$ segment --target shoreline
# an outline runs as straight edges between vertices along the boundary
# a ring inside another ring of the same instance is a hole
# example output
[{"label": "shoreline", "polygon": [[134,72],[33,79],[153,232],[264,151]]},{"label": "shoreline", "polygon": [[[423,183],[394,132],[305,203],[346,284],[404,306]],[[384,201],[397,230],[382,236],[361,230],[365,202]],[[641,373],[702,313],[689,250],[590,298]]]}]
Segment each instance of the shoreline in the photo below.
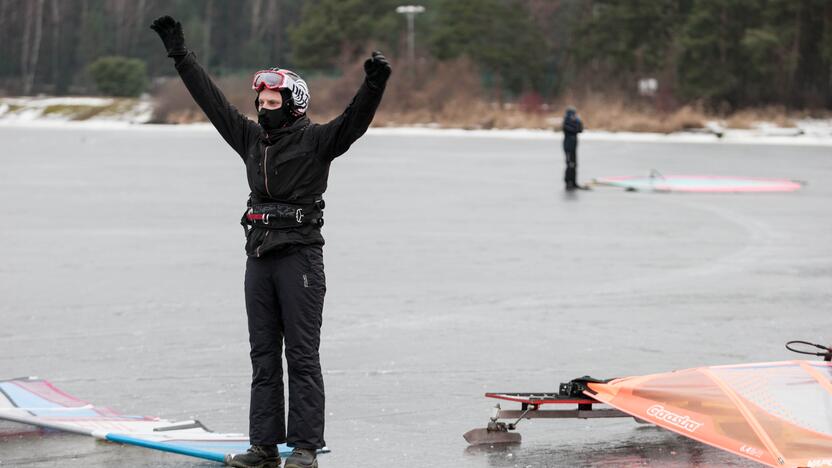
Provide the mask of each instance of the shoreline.
[{"label": "shoreline", "polygon": [[[153,103],[149,96],[134,99],[102,97],[10,97],[0,98],[0,128],[29,128],[118,130],[201,131],[212,128],[208,122],[202,122],[181,124],[149,123],[153,114]],[[780,127],[770,122],[756,122],[751,129],[727,128],[719,121],[707,121],[702,128],[668,133],[597,130],[590,129],[582,134],[580,140],[588,141],[723,144],[751,144],[805,146],[832,146],[832,119],[807,119],[794,120],[792,127]],[[442,127],[434,123],[400,126],[376,126],[368,130],[368,135],[407,136],[426,136],[460,138],[536,139],[558,141],[563,137],[560,131],[552,129],[544,130],[536,128],[500,129],[473,129]]]},{"label": "shoreline", "polygon": [[[768,134],[761,130],[723,129],[721,135],[704,131],[692,132],[679,132],[666,134],[642,132],[614,132],[599,130],[584,132],[579,138],[584,141],[719,144],[773,145],[796,146],[832,146],[832,122],[822,121],[822,127],[829,133]],[[68,129],[158,131],[214,131],[210,123],[179,124],[155,124],[103,119],[76,121],[53,119],[0,119],[0,128],[47,128],[51,130]],[[531,129],[507,129],[473,130],[458,128],[441,128],[426,126],[411,126],[407,127],[371,127],[366,134],[374,136],[426,136],[460,138],[530,139],[559,141],[563,138],[560,131]],[[797,129],[777,129],[794,131]]]}]

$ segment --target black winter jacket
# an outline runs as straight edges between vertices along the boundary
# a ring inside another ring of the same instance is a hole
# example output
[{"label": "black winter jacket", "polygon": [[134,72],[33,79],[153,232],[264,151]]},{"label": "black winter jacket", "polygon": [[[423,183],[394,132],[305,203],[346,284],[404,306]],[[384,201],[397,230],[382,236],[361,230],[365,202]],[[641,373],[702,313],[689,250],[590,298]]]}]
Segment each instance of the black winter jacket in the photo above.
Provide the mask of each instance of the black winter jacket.
[{"label": "black winter jacket", "polygon": [[[197,61],[194,53],[190,52],[176,61],[176,68],[191,95],[223,138],[239,155],[245,164],[252,203],[278,202],[308,205],[325,193],[331,161],[348,150],[352,143],[364,134],[371,123],[384,91],[384,84],[376,86],[365,80],[350,104],[342,114],[327,124],[313,124],[305,115],[288,127],[268,136],[259,124],[249,119],[232,106]],[[317,225],[305,224],[298,227],[277,230],[256,227],[247,234],[246,251],[248,256],[259,257],[267,253],[282,250],[291,245],[323,244],[324,240]]]},{"label": "black winter jacket", "polygon": [[569,112],[565,115],[562,126],[564,134],[564,143],[563,141],[564,151],[573,152],[577,149],[577,134],[583,132],[583,126],[581,121],[574,112]]}]

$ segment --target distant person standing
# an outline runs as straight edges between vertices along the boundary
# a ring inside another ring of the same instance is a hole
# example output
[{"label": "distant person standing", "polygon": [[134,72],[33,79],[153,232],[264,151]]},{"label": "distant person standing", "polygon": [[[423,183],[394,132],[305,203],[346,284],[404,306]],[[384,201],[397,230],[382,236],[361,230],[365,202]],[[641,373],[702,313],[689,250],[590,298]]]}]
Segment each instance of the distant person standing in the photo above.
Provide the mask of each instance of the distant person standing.
[{"label": "distant person standing", "polygon": [[578,189],[585,189],[586,187],[580,186],[577,182],[577,146],[578,140],[577,135],[583,131],[583,124],[578,116],[575,108],[570,106],[566,110],[562,126],[564,137],[563,146],[565,154],[565,161],[566,165],[564,178],[566,191],[570,191]]}]

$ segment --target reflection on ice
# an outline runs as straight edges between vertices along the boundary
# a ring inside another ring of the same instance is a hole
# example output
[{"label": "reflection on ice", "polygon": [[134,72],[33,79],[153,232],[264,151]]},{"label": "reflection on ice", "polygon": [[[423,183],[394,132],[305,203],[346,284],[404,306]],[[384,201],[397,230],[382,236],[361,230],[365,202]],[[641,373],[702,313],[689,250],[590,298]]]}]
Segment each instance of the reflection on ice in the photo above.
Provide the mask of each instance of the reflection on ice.
[{"label": "reflection on ice", "polygon": [[679,468],[696,467],[700,468],[719,467],[756,467],[760,465],[654,427],[641,427],[633,430],[631,437],[602,443],[573,443],[559,444],[555,439],[549,444],[470,446],[464,449],[464,457],[484,459],[490,468],[541,467],[656,467]]}]

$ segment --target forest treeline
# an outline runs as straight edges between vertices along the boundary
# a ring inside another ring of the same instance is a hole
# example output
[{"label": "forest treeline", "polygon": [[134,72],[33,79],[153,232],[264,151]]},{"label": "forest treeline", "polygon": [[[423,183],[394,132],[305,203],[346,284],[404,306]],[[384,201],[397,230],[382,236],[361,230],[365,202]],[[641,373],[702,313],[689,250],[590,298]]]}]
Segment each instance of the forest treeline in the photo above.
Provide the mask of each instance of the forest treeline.
[{"label": "forest treeline", "polygon": [[638,81],[655,78],[658,89],[647,89],[658,106],[670,109],[694,102],[716,109],[777,105],[793,108],[832,108],[832,0],[418,0],[427,10],[415,18],[416,63],[408,63],[406,19],[395,8],[408,2],[393,0],[0,0],[0,94],[92,94],[97,92],[89,70],[95,59],[111,55],[143,60],[150,78],[174,73],[158,38],[147,28],[154,17],[168,13],[183,22],[188,45],[214,75],[246,74],[270,66],[290,67],[308,76],[337,76],[374,48],[384,50],[394,63],[396,79],[412,79],[415,86],[432,79],[430,70],[449,63],[464,63],[474,67],[482,88],[497,101],[547,101],[565,93],[595,93],[639,97]]}]

